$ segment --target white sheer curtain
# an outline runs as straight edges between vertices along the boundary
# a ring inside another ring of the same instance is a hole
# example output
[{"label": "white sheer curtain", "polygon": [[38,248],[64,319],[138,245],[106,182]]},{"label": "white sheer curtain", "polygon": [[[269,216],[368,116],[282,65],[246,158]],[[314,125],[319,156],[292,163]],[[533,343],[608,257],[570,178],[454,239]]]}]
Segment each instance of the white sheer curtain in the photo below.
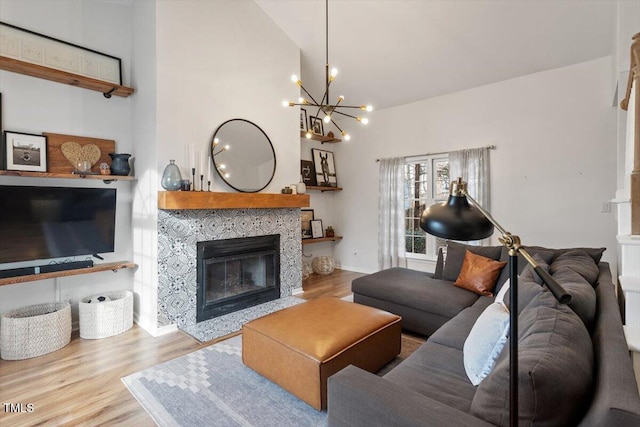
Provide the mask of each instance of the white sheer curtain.
[{"label": "white sheer curtain", "polygon": [[[474,199],[484,208],[490,212],[490,188],[489,147],[466,149],[449,153],[450,177],[452,182],[460,177],[467,182],[467,190],[473,199]],[[480,242],[488,245],[489,238]]]},{"label": "white sheer curtain", "polygon": [[379,163],[379,206],[378,229],[378,265],[380,270],[388,268],[406,265],[405,253],[404,212],[404,184],[403,180],[404,158],[396,158],[381,159]]}]

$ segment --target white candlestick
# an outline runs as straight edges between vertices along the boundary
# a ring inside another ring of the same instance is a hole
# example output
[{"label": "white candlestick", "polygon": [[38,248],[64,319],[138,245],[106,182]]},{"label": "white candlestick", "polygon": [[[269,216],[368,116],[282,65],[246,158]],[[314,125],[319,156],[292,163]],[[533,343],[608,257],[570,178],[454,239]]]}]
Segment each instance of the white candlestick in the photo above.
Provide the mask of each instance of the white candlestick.
[{"label": "white candlestick", "polygon": [[210,156],[208,158],[207,176],[207,182],[210,182],[211,180],[211,176],[212,160]]}]

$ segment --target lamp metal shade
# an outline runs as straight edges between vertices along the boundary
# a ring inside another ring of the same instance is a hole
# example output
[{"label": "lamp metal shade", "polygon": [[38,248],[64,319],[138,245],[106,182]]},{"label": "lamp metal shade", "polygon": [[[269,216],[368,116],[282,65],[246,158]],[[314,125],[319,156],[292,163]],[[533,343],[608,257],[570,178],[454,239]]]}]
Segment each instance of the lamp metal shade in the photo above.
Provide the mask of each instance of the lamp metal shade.
[{"label": "lamp metal shade", "polygon": [[464,241],[483,239],[493,235],[494,227],[481,211],[469,204],[467,198],[462,195],[450,195],[446,202],[435,204],[429,207],[422,213],[420,221],[420,227],[429,234],[442,238]]}]

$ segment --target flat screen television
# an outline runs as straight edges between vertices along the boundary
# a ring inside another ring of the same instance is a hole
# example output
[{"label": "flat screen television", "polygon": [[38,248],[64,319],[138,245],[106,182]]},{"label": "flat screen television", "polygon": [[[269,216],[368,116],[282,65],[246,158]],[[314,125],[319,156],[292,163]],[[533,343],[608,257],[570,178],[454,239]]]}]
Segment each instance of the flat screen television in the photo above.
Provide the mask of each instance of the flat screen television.
[{"label": "flat screen television", "polygon": [[116,189],[27,186],[0,185],[0,263],[47,259],[113,252],[115,235]]}]

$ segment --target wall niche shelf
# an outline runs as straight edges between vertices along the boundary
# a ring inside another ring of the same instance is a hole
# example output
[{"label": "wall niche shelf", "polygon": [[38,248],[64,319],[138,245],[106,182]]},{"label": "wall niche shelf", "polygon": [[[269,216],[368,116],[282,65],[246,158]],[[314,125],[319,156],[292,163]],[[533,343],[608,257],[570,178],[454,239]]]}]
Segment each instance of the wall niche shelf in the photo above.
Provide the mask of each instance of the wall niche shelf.
[{"label": "wall niche shelf", "polygon": [[48,279],[100,272],[111,270],[115,272],[122,269],[138,268],[136,263],[125,261],[118,261],[120,262],[115,262],[96,264],[92,267],[45,273],[20,276],[4,278],[0,278],[0,286]]},{"label": "wall niche shelf", "polygon": [[302,244],[305,245],[319,243],[333,241],[331,242],[336,242],[342,240],[344,236],[336,236],[332,237],[313,238],[307,239],[302,239]]},{"label": "wall niche shelf", "polygon": [[307,191],[318,191],[325,192],[330,191],[328,192],[335,191],[341,191],[344,189],[341,187],[335,187],[317,186],[306,186]]},{"label": "wall niche shelf", "polygon": [[333,137],[324,136],[311,133],[311,138],[306,138],[306,132],[301,130],[300,133],[300,137],[306,140],[311,140],[321,142],[322,144],[327,143],[337,143],[341,142],[341,139],[340,139]]},{"label": "wall niche shelf", "polygon": [[101,92],[107,99],[113,95],[121,97],[128,97],[134,92],[133,88],[102,81],[87,77],[43,66],[9,58],[0,56],[0,69],[21,74],[44,79],[99,92]]},{"label": "wall niche shelf", "polygon": [[13,176],[20,177],[43,178],[81,179],[88,179],[101,180],[107,183],[115,181],[132,181],[136,178],[132,176],[102,175],[98,174],[94,175],[70,174],[60,173],[34,172],[0,170],[0,176]]}]

